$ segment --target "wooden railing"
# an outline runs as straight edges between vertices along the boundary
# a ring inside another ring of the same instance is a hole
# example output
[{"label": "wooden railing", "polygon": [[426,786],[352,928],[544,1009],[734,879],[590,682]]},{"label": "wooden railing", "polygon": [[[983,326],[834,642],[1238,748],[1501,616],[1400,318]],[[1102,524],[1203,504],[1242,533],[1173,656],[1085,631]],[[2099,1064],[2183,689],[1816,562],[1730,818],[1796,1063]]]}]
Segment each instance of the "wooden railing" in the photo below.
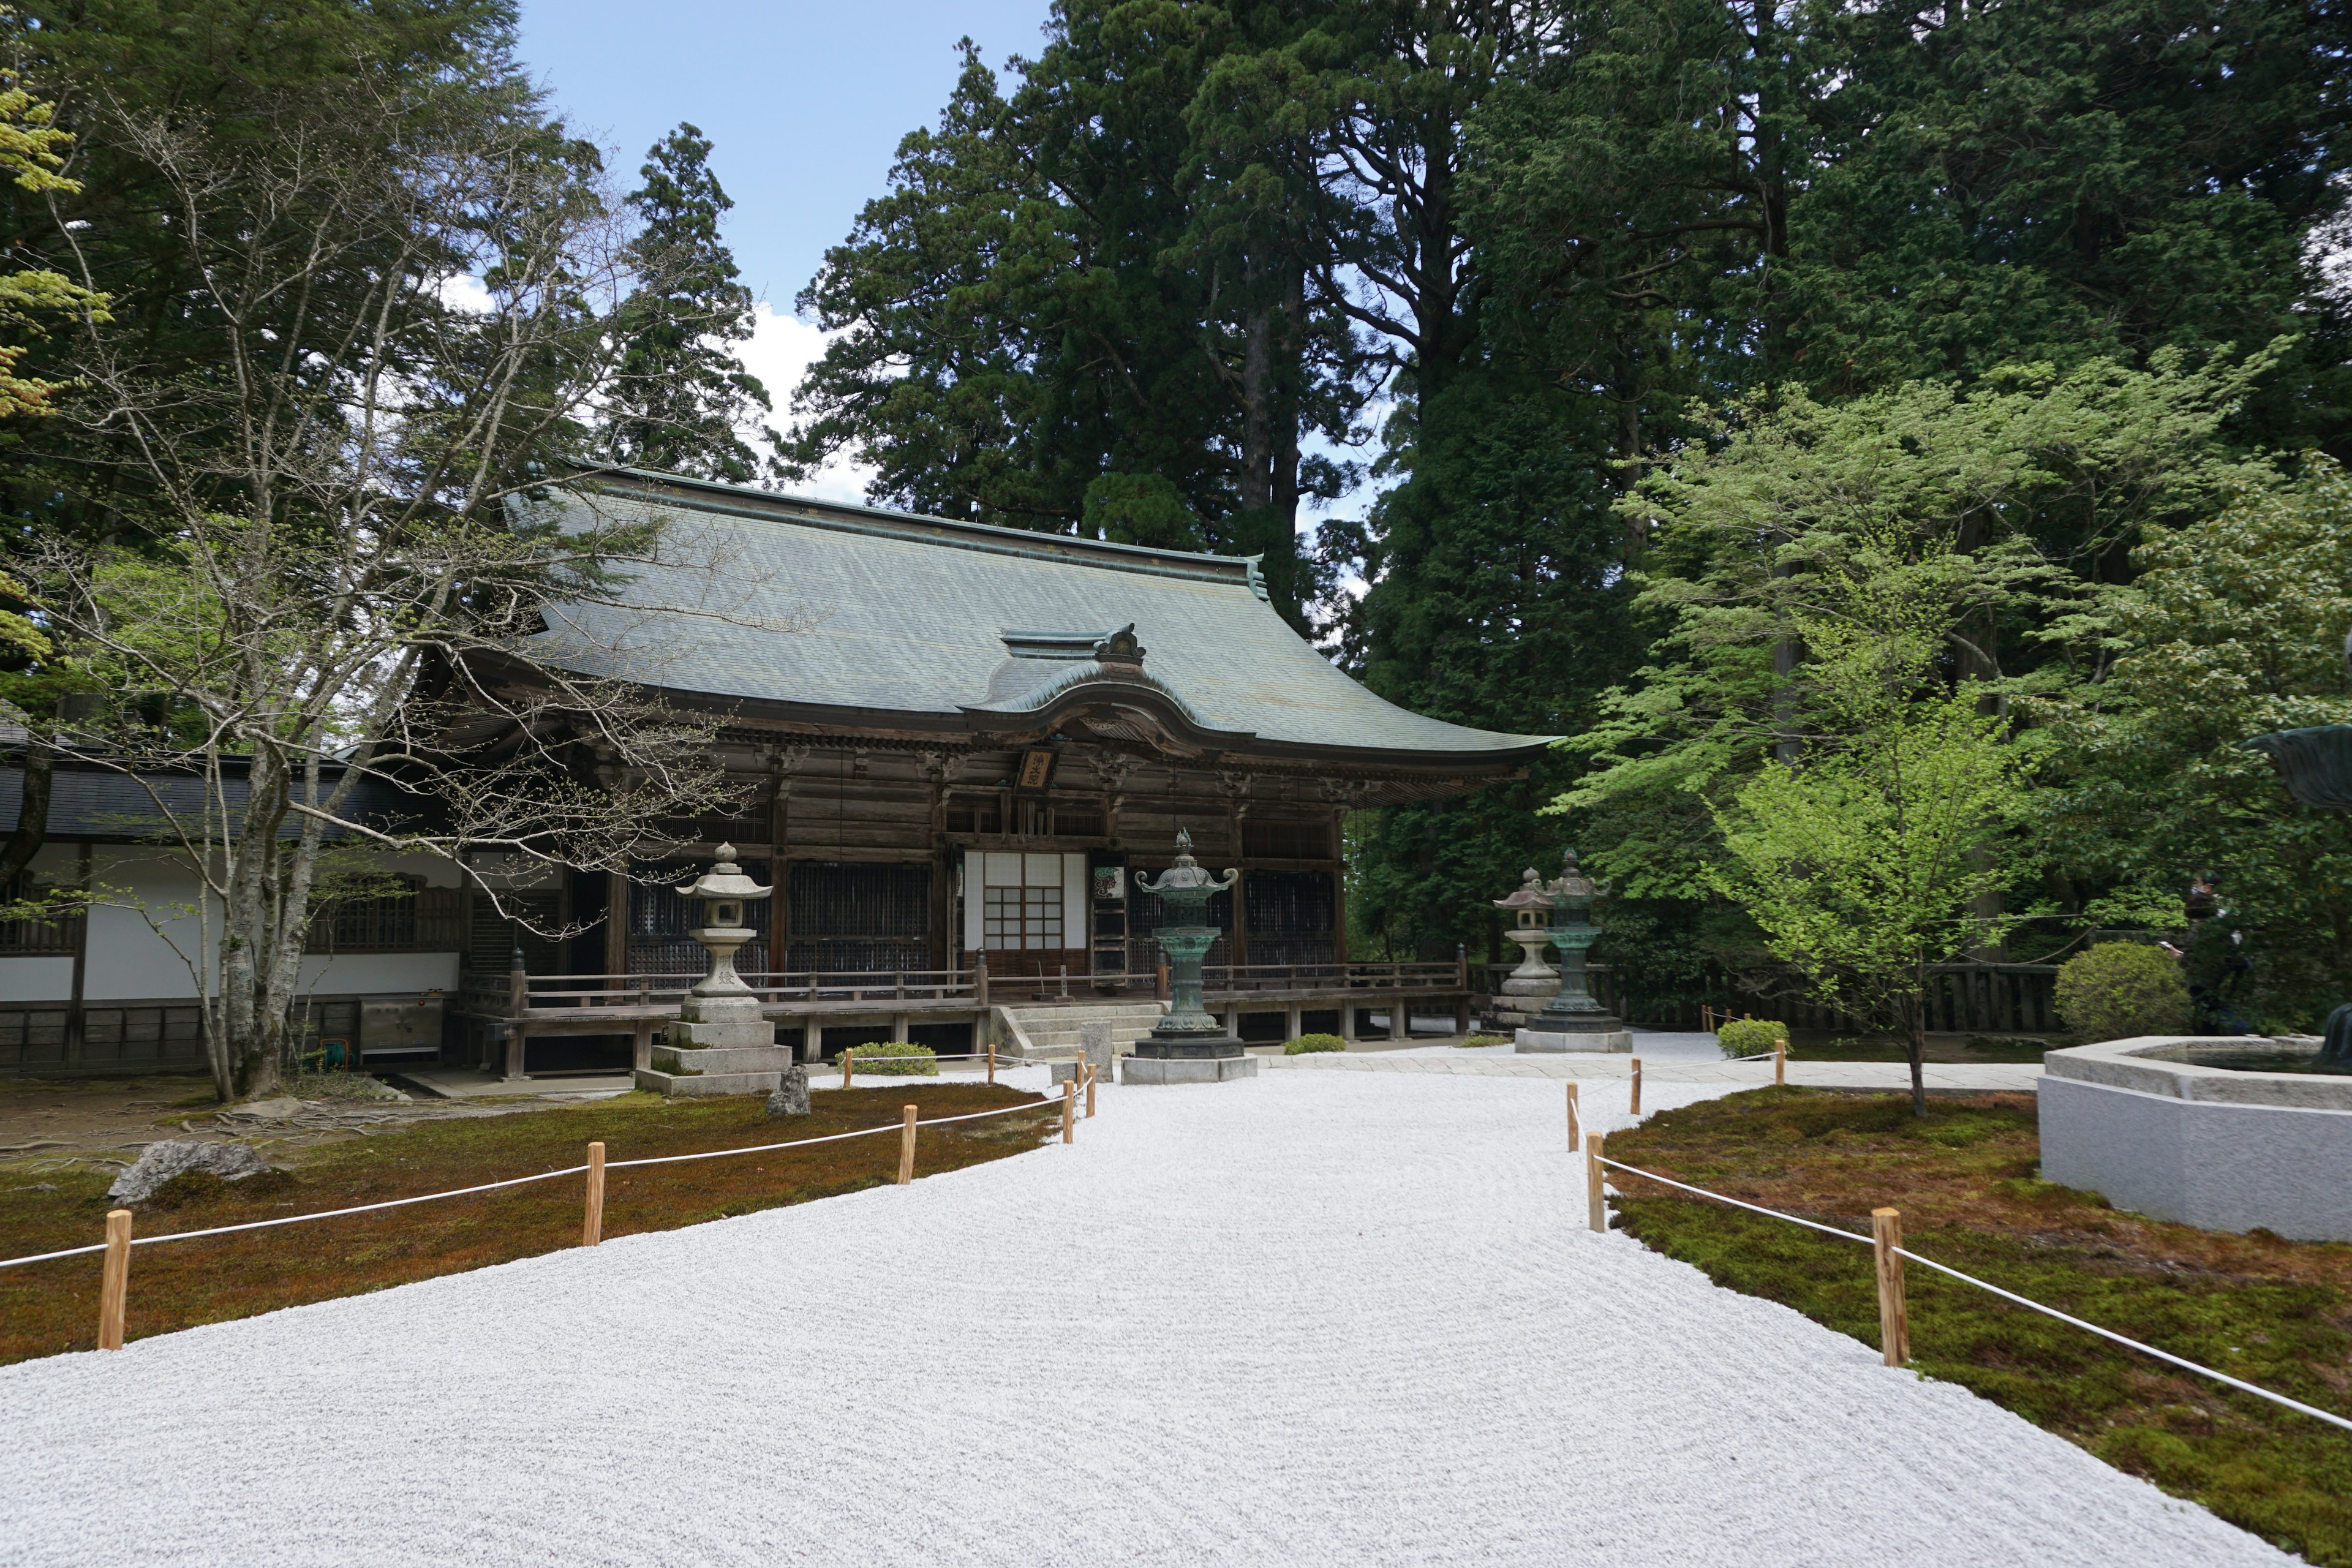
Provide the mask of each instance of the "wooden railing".
[{"label": "wooden railing", "polygon": [[[984,966],[941,970],[748,973],[742,978],[763,1003],[962,1003],[980,1008],[996,1002],[1048,1002],[1123,994],[1164,995],[1165,978],[1156,972],[992,977]],[[478,980],[463,987],[460,1010],[479,1016],[513,1017],[535,1011],[620,1007],[676,1009],[699,974],[674,973],[541,976],[514,972],[498,981]],[[1454,963],[1375,963],[1274,965],[1220,965],[1204,968],[1206,991],[1213,998],[1286,991],[1341,991],[1374,994],[1460,989],[1462,970]]]}]

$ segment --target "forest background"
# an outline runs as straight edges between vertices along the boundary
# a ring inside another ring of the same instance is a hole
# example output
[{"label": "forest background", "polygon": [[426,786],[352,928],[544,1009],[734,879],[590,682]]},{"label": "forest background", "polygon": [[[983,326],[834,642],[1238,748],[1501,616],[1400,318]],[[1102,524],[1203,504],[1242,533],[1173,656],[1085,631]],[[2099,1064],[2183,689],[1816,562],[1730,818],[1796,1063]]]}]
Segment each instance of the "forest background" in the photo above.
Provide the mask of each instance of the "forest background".
[{"label": "forest background", "polygon": [[[1958,5],[1435,0],[1061,0],[1042,48],[995,68],[969,48],[961,81],[797,302],[831,336],[778,443],[758,434],[771,395],[733,361],[751,305],[716,233],[726,202],[690,130],[658,148],[625,203],[666,260],[601,326],[623,349],[617,393],[546,437],[532,461],[575,452],[789,487],[845,454],[871,471],[874,501],[999,524],[1263,556],[1276,607],[1376,691],[1412,709],[1484,728],[1571,738],[1521,783],[1352,820],[1349,915],[1358,955],[1496,952],[1490,900],[1572,842],[1613,886],[1601,958],[1654,1006],[1770,994],[1789,979],[1703,869],[1721,854],[1717,813],[1772,760],[1804,743],[1807,592],[1863,526],[1941,606],[1924,674],[1976,701],[2031,758],[2029,803],[1990,843],[1982,951],[2049,958],[2103,929],[2165,930],[2192,874],[2219,875],[2247,963],[2238,997],[2256,1023],[2304,1021],[2352,974],[2352,839],[2287,800],[2244,734],[2352,716],[2332,642],[2348,627],[2338,459],[2352,442],[2342,243],[2347,12],[2267,0],[2042,0]],[[15,46],[69,132],[94,92],[202,109],[222,127],[353,68],[468,78],[511,94],[513,16],[499,4],[88,0],[23,5]],[[77,195],[13,190],[5,237],[15,265],[48,265],[76,244],[116,319],[175,331],[167,224],[140,160],[92,136],[78,152]],[[18,417],[0,455],[8,507],[26,531],[106,526],[83,447]],[[53,341],[26,332],[23,373],[37,378]],[[201,333],[173,349],[201,368]]]}]

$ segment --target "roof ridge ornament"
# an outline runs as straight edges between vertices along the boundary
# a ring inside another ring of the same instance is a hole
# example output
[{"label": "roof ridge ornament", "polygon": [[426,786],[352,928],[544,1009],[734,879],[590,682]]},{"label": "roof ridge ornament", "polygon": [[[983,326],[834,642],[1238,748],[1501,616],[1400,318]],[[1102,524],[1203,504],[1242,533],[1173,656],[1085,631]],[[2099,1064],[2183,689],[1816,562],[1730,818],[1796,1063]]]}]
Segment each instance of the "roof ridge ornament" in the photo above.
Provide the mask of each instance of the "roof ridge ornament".
[{"label": "roof ridge ornament", "polygon": [[1137,637],[1135,623],[1129,622],[1126,626],[1109,635],[1095,645],[1094,655],[1097,662],[1140,668],[1146,652]]}]

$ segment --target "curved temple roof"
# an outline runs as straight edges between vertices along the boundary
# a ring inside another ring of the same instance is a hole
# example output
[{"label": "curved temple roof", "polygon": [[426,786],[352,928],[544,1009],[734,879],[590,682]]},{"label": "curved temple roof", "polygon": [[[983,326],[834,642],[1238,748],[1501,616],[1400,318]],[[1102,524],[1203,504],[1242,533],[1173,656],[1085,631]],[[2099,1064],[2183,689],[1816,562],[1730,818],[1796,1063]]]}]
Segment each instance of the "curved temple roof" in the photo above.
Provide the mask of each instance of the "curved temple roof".
[{"label": "curved temple roof", "polygon": [[562,614],[538,650],[548,662],[847,726],[887,724],[965,731],[1021,730],[1092,708],[1132,708],[1202,747],[1269,752],[1388,753],[1395,762],[1510,767],[1540,751],[1549,738],[1490,732],[1418,715],[1379,698],[1330,665],[1265,603],[1254,560],[1144,549],[797,498],[672,476],[622,469],[593,474],[560,496],[569,527],[662,520],[661,564],[634,567],[620,605],[577,606]]}]

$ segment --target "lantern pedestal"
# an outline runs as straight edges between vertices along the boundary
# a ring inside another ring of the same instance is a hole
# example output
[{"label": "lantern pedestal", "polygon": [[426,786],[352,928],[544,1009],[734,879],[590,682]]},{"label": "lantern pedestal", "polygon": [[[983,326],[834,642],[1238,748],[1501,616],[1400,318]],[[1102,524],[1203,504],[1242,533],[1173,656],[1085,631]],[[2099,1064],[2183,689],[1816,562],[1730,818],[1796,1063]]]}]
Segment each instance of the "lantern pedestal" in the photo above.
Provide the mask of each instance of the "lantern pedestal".
[{"label": "lantern pedestal", "polygon": [[740,995],[688,996],[677,1021],[671,1022],[651,1049],[651,1067],[635,1071],[636,1087],[673,1097],[696,1097],[772,1092],[793,1060],[792,1048],[775,1045],[775,1025],[764,1017],[757,996],[747,993]]}]

